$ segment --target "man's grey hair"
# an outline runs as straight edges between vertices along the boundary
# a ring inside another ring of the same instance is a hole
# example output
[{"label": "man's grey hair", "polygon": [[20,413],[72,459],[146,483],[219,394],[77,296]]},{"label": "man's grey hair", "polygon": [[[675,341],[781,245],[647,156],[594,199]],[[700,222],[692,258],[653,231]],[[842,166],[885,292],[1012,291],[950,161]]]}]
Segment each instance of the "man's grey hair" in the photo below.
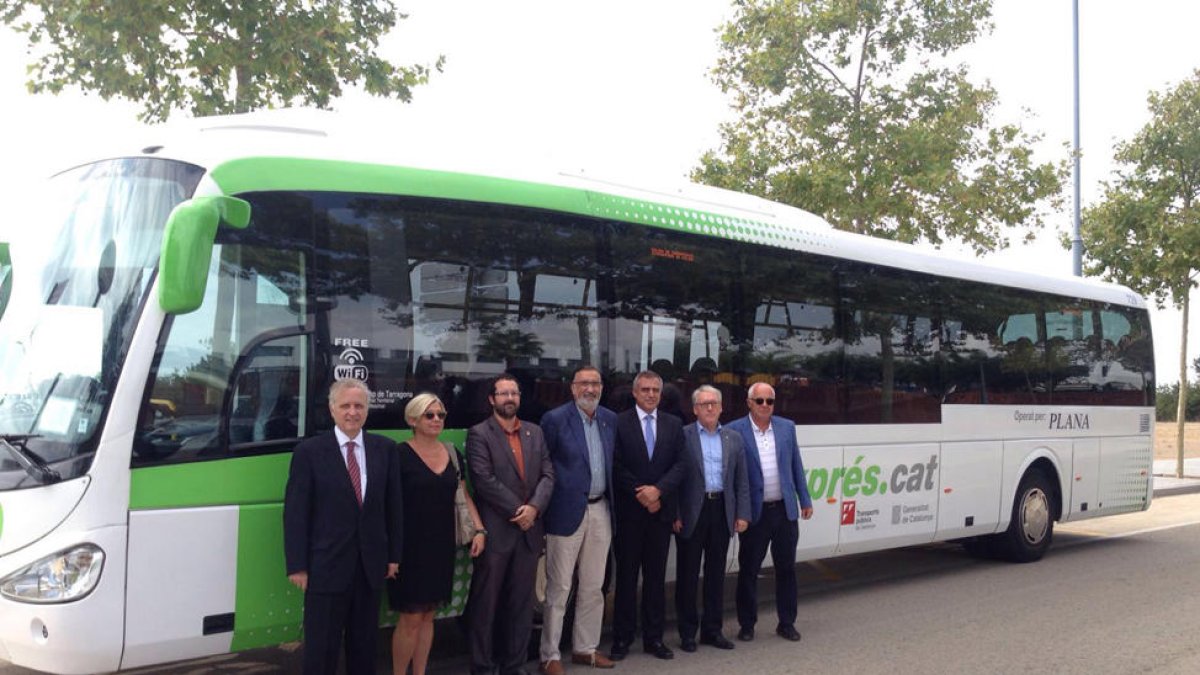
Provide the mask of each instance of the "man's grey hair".
[{"label": "man's grey hair", "polygon": [[771,389],[773,396],[775,391],[773,386],[766,382],[755,382],[748,388],[747,395],[747,399],[753,398],[755,389],[759,387],[767,387]]},{"label": "man's grey hair", "polygon": [[722,395],[720,390],[710,385],[705,384],[700,386],[695,390],[693,392],[691,396],[693,406],[697,405],[700,394],[705,393],[716,394],[718,404],[722,402]]},{"label": "man's grey hair", "polygon": [[369,402],[371,393],[366,384],[360,380],[352,378],[343,378],[335,381],[330,387],[328,397],[328,401],[331,405],[336,401],[337,395],[346,390],[351,389],[357,389],[363,391]]},{"label": "man's grey hair", "polygon": [[636,375],[633,382],[635,383],[643,379],[650,379],[657,380],[661,385],[664,379],[656,372],[648,370],[643,370]]}]

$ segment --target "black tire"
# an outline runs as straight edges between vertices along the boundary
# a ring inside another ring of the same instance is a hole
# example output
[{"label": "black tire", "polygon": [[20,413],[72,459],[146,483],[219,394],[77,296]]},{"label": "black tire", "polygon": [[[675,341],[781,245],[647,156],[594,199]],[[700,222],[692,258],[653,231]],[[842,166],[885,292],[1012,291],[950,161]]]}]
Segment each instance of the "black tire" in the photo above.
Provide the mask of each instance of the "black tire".
[{"label": "black tire", "polygon": [[995,552],[998,556],[1013,562],[1025,563],[1040,560],[1051,545],[1056,512],[1054,487],[1041,470],[1029,470],[1023,477],[1015,494],[1010,524],[1006,532],[999,534],[993,542]]}]

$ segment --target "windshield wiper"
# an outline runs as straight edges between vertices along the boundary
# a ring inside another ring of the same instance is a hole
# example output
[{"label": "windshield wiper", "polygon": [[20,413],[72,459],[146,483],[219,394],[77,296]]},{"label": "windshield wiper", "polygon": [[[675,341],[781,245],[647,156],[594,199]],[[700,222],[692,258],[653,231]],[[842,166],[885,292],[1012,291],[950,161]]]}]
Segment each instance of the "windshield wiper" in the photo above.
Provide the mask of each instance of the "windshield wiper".
[{"label": "windshield wiper", "polygon": [[44,485],[56,483],[62,480],[61,475],[53,469],[40,457],[26,446],[29,439],[40,437],[40,435],[32,434],[2,434],[0,438],[0,448],[6,449],[9,453],[22,467],[28,475]]}]

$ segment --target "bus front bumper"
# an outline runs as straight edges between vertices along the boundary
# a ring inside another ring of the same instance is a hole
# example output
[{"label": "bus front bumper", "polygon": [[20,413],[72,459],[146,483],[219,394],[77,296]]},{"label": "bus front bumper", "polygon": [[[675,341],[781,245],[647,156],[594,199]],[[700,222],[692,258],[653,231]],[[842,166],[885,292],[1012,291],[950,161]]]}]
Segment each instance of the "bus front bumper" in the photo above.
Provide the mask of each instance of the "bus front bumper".
[{"label": "bus front bumper", "polygon": [[118,526],[85,531],[69,531],[69,540],[55,534],[0,559],[0,579],[42,558],[83,543],[95,544],[105,552],[105,560],[99,581],[89,594],[75,601],[52,604],[37,604],[15,601],[0,595],[0,660],[30,669],[66,675],[115,671],[119,668],[124,634],[125,540],[127,528]]}]

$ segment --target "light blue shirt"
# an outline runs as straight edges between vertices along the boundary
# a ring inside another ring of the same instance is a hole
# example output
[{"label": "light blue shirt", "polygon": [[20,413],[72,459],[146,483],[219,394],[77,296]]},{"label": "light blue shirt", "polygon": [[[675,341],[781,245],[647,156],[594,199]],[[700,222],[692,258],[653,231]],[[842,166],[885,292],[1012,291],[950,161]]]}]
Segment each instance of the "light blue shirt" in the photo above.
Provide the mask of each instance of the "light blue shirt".
[{"label": "light blue shirt", "polygon": [[587,446],[589,463],[591,474],[591,482],[589,492],[589,499],[604,495],[606,491],[606,479],[601,438],[597,421],[594,416],[590,417],[581,409],[577,408],[582,421]]},{"label": "light blue shirt", "polygon": [[697,426],[703,458],[703,469],[706,492],[716,492],[723,491],[723,453],[720,433],[721,427],[719,423],[715,432],[710,432],[697,422]]}]

